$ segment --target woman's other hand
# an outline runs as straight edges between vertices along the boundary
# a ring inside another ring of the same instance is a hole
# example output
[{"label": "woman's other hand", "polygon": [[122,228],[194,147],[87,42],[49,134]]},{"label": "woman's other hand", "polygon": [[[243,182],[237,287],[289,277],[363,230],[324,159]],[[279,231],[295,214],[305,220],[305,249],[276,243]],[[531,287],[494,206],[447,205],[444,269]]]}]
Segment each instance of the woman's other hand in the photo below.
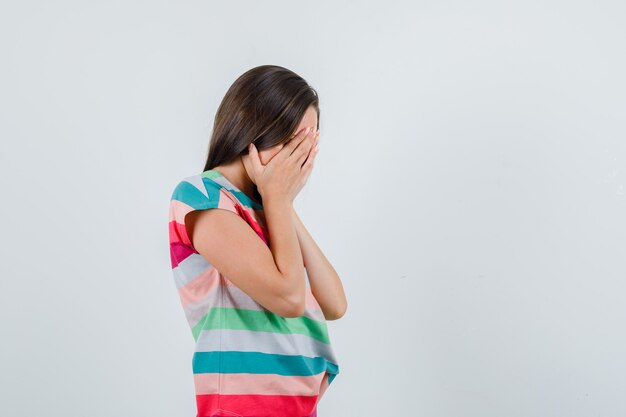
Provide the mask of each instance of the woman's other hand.
[{"label": "woman's other hand", "polygon": [[263,199],[285,198],[292,202],[306,182],[312,170],[315,157],[318,151],[316,146],[320,131],[310,128],[304,128],[284,145],[280,149],[267,165],[262,164],[257,150],[254,144],[250,144],[249,154],[253,169],[257,188]]}]

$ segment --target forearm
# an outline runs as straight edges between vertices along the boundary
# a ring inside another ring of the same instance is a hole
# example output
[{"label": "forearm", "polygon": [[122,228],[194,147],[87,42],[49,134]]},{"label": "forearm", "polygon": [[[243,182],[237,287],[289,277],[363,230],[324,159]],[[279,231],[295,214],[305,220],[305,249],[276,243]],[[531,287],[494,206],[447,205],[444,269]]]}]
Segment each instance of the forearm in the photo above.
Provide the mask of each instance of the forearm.
[{"label": "forearm", "polygon": [[295,211],[292,206],[292,216],[304,264],[306,268],[312,292],[322,309],[326,318],[332,320],[340,318],[345,312],[347,308],[347,303],[344,290],[340,279],[337,273],[310,234]]},{"label": "forearm", "polygon": [[286,294],[289,294],[295,304],[303,304],[304,300],[305,278],[304,279],[303,259],[300,247],[293,217],[294,212],[292,203],[286,199],[267,197],[264,201],[264,212],[270,239],[270,251],[271,251],[278,269],[285,280]]}]

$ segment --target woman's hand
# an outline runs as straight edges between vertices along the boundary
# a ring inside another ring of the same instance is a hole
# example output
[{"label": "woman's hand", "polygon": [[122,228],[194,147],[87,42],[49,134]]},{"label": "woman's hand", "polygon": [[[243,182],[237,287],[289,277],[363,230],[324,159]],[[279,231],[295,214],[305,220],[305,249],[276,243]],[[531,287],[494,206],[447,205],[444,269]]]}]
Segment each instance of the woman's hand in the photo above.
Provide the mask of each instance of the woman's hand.
[{"label": "woman's hand", "polygon": [[257,188],[263,199],[285,198],[290,202],[293,201],[306,182],[312,170],[317,152],[316,145],[319,132],[311,128],[303,128],[296,136],[281,147],[266,166],[261,163],[257,150],[253,143],[249,145],[249,152]]}]

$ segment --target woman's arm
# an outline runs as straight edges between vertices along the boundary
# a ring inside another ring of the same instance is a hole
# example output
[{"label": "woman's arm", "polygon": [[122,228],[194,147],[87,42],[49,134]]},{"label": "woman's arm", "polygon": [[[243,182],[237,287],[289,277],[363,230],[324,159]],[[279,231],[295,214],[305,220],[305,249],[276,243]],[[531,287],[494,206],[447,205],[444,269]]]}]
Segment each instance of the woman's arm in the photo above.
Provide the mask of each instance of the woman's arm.
[{"label": "woman's arm", "polygon": [[311,236],[292,206],[292,214],[305,268],[306,268],[309,279],[311,290],[321,307],[325,317],[328,320],[336,320],[340,318],[344,315],[347,308],[347,302],[345,294],[340,278],[335,270]]},{"label": "woman's arm", "polygon": [[271,245],[266,244],[246,221],[239,216],[235,208],[225,209],[226,204],[221,207],[204,210],[195,210],[187,214],[185,223],[188,235],[198,253],[239,288],[268,310],[283,317],[298,317],[305,313],[305,276],[302,266],[304,262],[294,226],[293,216],[284,215],[293,213],[292,205],[289,199],[266,197],[264,207]]}]

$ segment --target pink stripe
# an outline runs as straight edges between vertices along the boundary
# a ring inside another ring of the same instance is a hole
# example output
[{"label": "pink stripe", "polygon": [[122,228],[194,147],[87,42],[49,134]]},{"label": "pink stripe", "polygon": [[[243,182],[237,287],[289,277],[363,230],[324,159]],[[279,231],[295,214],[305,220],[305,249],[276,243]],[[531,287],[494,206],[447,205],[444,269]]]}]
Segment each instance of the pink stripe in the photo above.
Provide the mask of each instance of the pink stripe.
[{"label": "pink stripe", "polygon": [[183,225],[176,222],[177,221],[173,221],[168,224],[169,232],[169,240],[170,244],[175,243],[181,243],[188,244],[188,242],[183,238],[186,237],[186,231]]},{"label": "pink stripe", "polygon": [[183,223],[184,217],[186,214],[193,210],[193,208],[187,204],[178,200],[171,200],[169,210],[169,221],[175,221],[181,224]]},{"label": "pink stripe", "polygon": [[309,376],[290,376],[273,374],[223,373],[224,374],[210,373],[194,374],[194,380],[196,395],[213,394],[217,393],[217,376],[220,375],[220,383],[221,387],[220,394],[225,395],[247,395],[251,394],[274,395],[297,395],[310,396],[317,395],[323,380],[328,379],[325,371],[318,374]]},{"label": "pink stripe", "polygon": [[320,386],[319,398],[318,401],[322,398],[325,392],[329,386],[328,381],[328,373],[325,373],[325,374]]},{"label": "pink stripe", "polygon": [[181,262],[193,253],[196,252],[188,246],[180,242],[170,243],[170,253],[171,265],[172,269],[176,268],[179,264]]},{"label": "pink stripe", "polygon": [[179,295],[183,306],[193,303],[197,303],[207,298],[209,294],[215,291],[219,288],[219,271],[213,267],[209,267],[199,275],[178,289]]}]

